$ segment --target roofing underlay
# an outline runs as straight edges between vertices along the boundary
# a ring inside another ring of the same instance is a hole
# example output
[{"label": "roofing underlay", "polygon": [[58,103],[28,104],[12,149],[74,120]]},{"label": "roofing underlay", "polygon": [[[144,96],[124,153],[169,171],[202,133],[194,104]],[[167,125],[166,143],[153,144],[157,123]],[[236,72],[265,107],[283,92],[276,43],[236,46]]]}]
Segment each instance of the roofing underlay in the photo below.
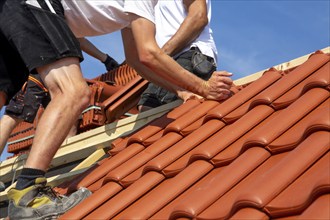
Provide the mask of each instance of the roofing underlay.
[{"label": "roofing underlay", "polygon": [[94,165],[84,173],[70,181],[62,184],[55,188],[59,192],[68,194],[82,186],[90,189],[93,193],[90,197],[64,215],[59,219],[330,219],[330,156],[329,152],[330,140],[329,130],[330,126],[329,75],[330,69],[329,54],[317,51],[308,58],[305,62],[297,67],[282,71],[270,67],[261,77],[245,87],[240,89],[230,98],[224,102],[190,100],[157,119],[130,135],[119,138],[112,143],[108,156]]}]

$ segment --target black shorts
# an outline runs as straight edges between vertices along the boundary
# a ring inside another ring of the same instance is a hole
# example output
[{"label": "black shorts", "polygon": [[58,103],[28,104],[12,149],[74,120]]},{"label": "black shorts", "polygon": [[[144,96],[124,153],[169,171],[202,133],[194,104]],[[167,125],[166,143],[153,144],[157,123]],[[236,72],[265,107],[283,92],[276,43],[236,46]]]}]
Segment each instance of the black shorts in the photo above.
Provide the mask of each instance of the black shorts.
[{"label": "black shorts", "polygon": [[[19,56],[10,49],[9,44],[0,44],[0,90],[6,93],[8,98],[6,104],[8,104],[9,100],[18,92],[28,78],[29,73],[27,69]],[[4,42],[5,39],[0,32],[0,42]]]},{"label": "black shorts", "polygon": [[27,82],[17,94],[11,99],[9,103],[6,107],[5,114],[10,116],[24,120],[26,122],[32,123],[36,116],[40,106],[44,107],[45,109],[50,101],[50,97],[49,93],[43,84],[41,79],[38,74],[34,75],[31,74]]},{"label": "black shorts", "polygon": [[[65,57],[77,57],[82,61],[83,57],[80,48],[79,43],[66,23],[64,17],[64,11],[60,0],[50,0],[36,1],[39,5],[31,5],[28,0],[0,0],[0,69],[2,73],[0,75],[0,90],[6,92],[9,98],[19,90],[27,77],[28,72],[33,72],[35,68],[43,66]],[[5,58],[8,55],[16,59]],[[20,82],[15,83],[16,79]]]}]

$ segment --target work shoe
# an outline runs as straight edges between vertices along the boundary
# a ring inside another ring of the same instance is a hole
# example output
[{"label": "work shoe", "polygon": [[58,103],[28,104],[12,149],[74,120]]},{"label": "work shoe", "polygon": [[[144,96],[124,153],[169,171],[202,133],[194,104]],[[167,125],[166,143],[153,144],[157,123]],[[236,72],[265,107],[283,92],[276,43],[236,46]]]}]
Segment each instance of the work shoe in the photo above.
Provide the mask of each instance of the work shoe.
[{"label": "work shoe", "polygon": [[46,178],[37,178],[34,185],[22,190],[18,190],[14,188],[10,189],[8,193],[9,202],[8,211],[8,216],[10,220],[28,220],[26,219],[35,220],[56,219],[63,214],[78,204],[90,195],[92,194],[88,189],[82,188],[77,191],[69,196],[60,196],[55,193],[50,186],[46,186]]}]

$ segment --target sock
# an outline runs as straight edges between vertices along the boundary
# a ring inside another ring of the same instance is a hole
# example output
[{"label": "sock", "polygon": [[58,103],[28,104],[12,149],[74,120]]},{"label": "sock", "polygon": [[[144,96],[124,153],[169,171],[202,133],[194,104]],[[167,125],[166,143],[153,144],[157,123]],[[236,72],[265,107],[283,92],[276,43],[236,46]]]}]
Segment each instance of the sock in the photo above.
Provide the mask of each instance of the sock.
[{"label": "sock", "polygon": [[21,174],[19,175],[17,180],[16,189],[21,190],[29,187],[35,184],[35,179],[40,177],[44,177],[46,172],[45,171],[31,168],[23,168]]}]

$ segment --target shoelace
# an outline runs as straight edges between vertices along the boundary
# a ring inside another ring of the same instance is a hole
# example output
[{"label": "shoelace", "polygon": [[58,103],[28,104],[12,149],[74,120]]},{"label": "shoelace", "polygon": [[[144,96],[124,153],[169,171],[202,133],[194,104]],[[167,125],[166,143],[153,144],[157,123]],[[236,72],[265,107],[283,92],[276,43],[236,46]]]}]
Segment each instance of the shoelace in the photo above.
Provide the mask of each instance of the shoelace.
[{"label": "shoelace", "polygon": [[38,190],[38,195],[45,195],[49,196],[52,200],[61,199],[61,196],[56,192],[51,188],[53,187],[47,186],[43,186],[43,185],[39,187]]}]

